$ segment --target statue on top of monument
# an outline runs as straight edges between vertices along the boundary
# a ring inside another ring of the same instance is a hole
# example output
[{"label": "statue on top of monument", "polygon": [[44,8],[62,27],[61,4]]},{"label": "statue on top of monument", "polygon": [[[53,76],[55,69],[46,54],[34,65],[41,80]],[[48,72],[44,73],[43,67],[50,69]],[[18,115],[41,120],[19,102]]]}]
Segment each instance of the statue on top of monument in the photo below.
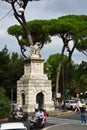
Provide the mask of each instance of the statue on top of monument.
[{"label": "statue on top of monument", "polygon": [[40,42],[36,42],[36,44],[34,45],[30,45],[30,53],[31,57],[33,55],[39,55],[40,54],[41,44]]}]

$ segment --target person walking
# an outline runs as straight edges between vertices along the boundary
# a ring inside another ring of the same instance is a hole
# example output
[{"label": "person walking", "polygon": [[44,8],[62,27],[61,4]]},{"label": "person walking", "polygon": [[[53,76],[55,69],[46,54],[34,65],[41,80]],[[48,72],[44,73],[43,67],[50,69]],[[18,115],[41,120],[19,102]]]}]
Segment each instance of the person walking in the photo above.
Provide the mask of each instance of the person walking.
[{"label": "person walking", "polygon": [[80,108],[82,108],[82,105],[80,100],[78,100],[76,105],[74,106],[75,112],[80,111]]},{"label": "person walking", "polygon": [[82,125],[85,125],[86,123],[86,111],[84,107],[81,107],[80,110],[81,117],[81,121]]}]

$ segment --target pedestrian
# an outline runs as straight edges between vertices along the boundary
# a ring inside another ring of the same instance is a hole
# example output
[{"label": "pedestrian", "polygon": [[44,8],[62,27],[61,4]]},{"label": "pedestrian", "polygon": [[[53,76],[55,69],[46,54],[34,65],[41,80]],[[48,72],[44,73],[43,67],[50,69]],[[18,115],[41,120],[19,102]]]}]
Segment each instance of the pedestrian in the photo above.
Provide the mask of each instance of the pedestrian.
[{"label": "pedestrian", "polygon": [[62,108],[64,111],[64,99],[62,102]]},{"label": "pedestrian", "polygon": [[80,100],[78,100],[77,103],[77,105],[73,107],[75,107],[75,112],[79,110],[79,112],[81,107],[82,109],[82,105]]},{"label": "pedestrian", "polygon": [[80,110],[81,117],[81,121],[82,125],[85,125],[86,123],[86,111],[84,107],[81,107]]}]

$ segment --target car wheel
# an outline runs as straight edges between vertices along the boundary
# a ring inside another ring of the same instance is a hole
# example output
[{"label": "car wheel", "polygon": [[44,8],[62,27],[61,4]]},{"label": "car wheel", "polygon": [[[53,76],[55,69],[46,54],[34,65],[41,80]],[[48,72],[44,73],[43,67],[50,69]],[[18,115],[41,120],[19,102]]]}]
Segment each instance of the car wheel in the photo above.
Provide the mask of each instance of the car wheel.
[{"label": "car wheel", "polygon": [[30,130],[33,130],[34,128],[34,124],[32,122],[30,125]]},{"label": "car wheel", "polygon": [[74,107],[70,106],[70,110],[73,110],[73,108]]}]

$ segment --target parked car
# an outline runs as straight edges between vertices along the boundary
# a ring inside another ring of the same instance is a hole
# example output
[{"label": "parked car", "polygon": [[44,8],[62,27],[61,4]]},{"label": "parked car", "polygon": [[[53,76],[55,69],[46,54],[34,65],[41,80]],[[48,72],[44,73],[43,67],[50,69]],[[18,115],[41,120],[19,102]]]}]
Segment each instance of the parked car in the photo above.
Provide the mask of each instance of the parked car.
[{"label": "parked car", "polygon": [[85,99],[81,102],[85,103],[86,106],[87,104],[87,99]]},{"label": "parked car", "polygon": [[66,100],[65,103],[65,107],[68,109],[73,110],[75,108],[73,107],[77,105],[77,101],[75,100]]},{"label": "parked car", "polygon": [[15,122],[11,123],[2,123],[0,126],[0,130],[27,130],[27,129],[23,123],[19,122]]}]

